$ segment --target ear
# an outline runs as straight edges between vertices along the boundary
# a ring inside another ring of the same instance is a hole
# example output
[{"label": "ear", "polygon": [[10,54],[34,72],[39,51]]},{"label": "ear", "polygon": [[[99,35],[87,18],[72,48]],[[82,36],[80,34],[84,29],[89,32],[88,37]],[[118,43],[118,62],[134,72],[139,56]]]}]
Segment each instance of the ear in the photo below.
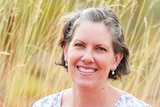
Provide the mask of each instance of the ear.
[{"label": "ear", "polygon": [[64,60],[67,61],[67,59],[68,47],[67,43],[65,42],[63,46],[63,48]]},{"label": "ear", "polygon": [[119,53],[115,55],[115,58],[112,70],[116,70],[117,67],[121,61],[124,55],[122,52],[119,52]]}]

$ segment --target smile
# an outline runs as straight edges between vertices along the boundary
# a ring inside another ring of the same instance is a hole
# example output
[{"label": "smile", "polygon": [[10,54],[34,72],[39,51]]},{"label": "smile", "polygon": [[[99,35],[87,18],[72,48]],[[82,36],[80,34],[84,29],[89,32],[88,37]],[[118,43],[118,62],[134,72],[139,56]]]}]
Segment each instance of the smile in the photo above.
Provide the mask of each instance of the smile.
[{"label": "smile", "polygon": [[97,71],[97,69],[93,69],[89,68],[88,70],[88,68],[80,67],[79,66],[77,67],[80,72],[88,73],[92,73]]}]

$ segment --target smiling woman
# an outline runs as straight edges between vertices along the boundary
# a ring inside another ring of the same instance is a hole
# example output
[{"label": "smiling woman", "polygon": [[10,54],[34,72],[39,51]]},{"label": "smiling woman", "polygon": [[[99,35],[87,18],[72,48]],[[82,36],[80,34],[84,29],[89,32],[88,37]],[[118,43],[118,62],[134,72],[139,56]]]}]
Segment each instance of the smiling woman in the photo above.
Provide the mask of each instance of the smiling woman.
[{"label": "smiling woman", "polygon": [[[103,82],[104,83],[106,82],[106,78],[108,75],[110,70],[112,70],[116,69],[116,68],[123,56],[121,52],[115,55],[114,54],[112,46],[112,37],[110,33],[106,28],[104,24],[100,23],[94,23],[87,21],[83,21],[80,25],[76,27],[74,34],[73,32],[73,37],[70,43],[70,45],[66,45],[64,48],[64,53],[66,61],[68,64],[68,68],[70,76],[77,87],[81,87],[90,88],[95,88]],[[78,46],[76,45],[79,44]]]},{"label": "smiling woman", "polygon": [[72,88],[64,90],[62,92],[48,96],[36,102],[32,107],[126,107],[130,106],[135,107],[149,107],[151,106],[127,93],[121,90],[115,88],[108,83],[108,79],[120,79],[122,75],[126,75],[126,74],[130,73],[130,70],[128,62],[129,52],[127,46],[125,45],[123,32],[120,24],[115,14],[111,9],[107,8],[87,8],[87,9],[74,13],[72,19],[71,17],[64,26],[63,38],[61,39],[60,44],[63,50],[62,59],[61,65],[66,68],[73,83]]}]

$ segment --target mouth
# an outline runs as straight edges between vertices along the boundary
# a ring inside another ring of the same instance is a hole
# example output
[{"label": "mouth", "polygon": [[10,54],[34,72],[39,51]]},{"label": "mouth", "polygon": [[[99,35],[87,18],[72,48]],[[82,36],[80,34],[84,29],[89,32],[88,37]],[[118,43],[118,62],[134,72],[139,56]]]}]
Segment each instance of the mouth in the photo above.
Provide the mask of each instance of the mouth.
[{"label": "mouth", "polygon": [[77,68],[80,72],[89,73],[93,73],[97,71],[99,69],[89,68],[88,68],[77,66]]}]

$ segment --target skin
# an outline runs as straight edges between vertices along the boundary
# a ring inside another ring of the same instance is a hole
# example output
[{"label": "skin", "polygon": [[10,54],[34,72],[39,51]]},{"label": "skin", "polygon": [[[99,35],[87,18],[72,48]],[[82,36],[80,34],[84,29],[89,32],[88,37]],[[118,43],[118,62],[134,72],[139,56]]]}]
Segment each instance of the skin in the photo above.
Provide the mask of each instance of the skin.
[{"label": "skin", "polygon": [[86,21],[88,22],[83,22],[79,25],[76,28],[74,32],[73,37],[69,45],[64,45],[64,51],[65,59],[68,63],[68,72],[73,82],[73,88],[65,91],[63,96],[62,103],[62,107],[110,107],[114,106],[121,94],[122,93],[118,90],[114,88],[107,83],[108,78],[107,78],[110,71],[111,70],[115,70],[118,65],[123,57],[123,55],[121,52],[115,55],[113,50],[112,41],[112,37],[110,32],[108,28],[102,23],[96,23],[90,22]]}]

